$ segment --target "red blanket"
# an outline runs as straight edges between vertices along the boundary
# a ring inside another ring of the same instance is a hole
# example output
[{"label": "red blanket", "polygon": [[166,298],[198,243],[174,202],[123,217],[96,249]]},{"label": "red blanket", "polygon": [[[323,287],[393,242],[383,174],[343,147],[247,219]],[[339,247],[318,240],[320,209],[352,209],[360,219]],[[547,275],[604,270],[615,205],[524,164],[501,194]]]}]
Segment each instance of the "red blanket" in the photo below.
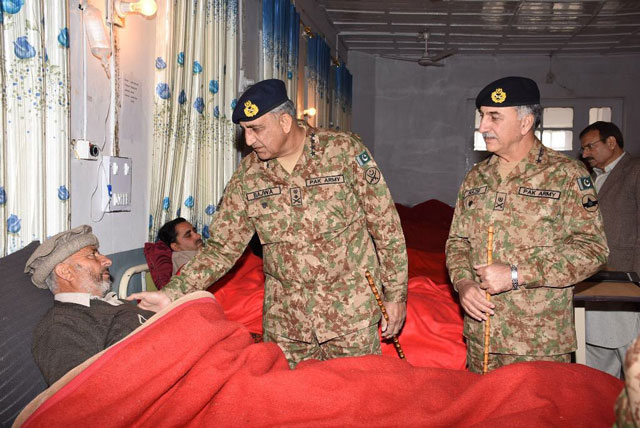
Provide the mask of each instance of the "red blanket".
[{"label": "red blanket", "polygon": [[[332,427],[355,426],[489,426],[493,427],[610,426],[614,422],[613,404],[623,382],[581,365],[553,363],[525,363],[504,367],[485,376],[454,370],[416,367],[393,357],[372,356],[303,363],[295,370],[289,370],[283,355],[276,345],[268,343],[254,344],[246,329],[238,323],[226,319],[220,306],[209,294],[198,292],[180,299],[123,340],[75,369],[34,400],[19,416],[15,423],[31,427],[110,426],[321,426]],[[160,351],[166,358],[153,358]]]},{"label": "red blanket", "polygon": [[[436,284],[427,277],[414,277],[409,280],[408,287],[407,315],[405,323],[399,336],[399,340],[408,361],[414,366],[459,369],[465,369],[466,359],[466,346],[463,340],[463,318],[461,310],[450,284]],[[397,355],[392,342],[383,342],[382,347],[383,355],[393,356]]]}]

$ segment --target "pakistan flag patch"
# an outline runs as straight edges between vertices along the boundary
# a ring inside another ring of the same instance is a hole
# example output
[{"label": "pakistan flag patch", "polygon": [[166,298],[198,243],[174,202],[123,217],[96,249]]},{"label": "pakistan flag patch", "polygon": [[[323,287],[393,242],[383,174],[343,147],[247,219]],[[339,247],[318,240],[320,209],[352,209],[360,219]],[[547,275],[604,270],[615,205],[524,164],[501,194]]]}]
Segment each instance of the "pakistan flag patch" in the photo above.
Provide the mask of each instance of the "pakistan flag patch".
[{"label": "pakistan flag patch", "polygon": [[591,177],[587,176],[585,176],[577,179],[578,184],[581,191],[584,191],[589,189],[593,189],[593,183]]},{"label": "pakistan flag patch", "polygon": [[368,163],[371,159],[367,151],[363,151],[362,153],[357,156],[356,157],[357,163],[361,166],[363,166]]}]

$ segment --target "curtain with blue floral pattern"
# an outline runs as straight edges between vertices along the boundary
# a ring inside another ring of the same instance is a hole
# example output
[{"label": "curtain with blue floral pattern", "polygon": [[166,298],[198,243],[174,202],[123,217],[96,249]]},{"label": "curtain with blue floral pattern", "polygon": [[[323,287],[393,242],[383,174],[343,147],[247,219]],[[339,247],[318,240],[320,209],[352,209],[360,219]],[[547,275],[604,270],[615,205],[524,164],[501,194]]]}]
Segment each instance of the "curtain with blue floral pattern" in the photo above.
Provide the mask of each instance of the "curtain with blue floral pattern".
[{"label": "curtain with blue floral pattern", "polygon": [[154,241],[158,230],[166,221],[181,216],[190,221],[206,239],[209,235],[209,225],[226,185],[236,166],[235,127],[231,120],[237,89],[236,74],[237,70],[236,51],[238,20],[238,0],[206,0],[192,1],[160,0],[158,4],[155,67],[156,71],[154,104],[152,160],[152,185],[150,199],[149,240]]},{"label": "curtain with blue floral pattern", "polygon": [[0,85],[2,89],[2,99],[0,127],[0,221],[2,225],[0,236],[0,256],[14,252],[35,240],[42,240],[69,227],[70,198],[69,185],[69,32],[66,0],[0,0]]},{"label": "curtain with blue floral pattern", "polygon": [[295,102],[297,95],[299,42],[300,38],[300,16],[291,0],[262,0],[263,13],[262,36],[261,80],[275,78],[285,81],[289,98]]}]

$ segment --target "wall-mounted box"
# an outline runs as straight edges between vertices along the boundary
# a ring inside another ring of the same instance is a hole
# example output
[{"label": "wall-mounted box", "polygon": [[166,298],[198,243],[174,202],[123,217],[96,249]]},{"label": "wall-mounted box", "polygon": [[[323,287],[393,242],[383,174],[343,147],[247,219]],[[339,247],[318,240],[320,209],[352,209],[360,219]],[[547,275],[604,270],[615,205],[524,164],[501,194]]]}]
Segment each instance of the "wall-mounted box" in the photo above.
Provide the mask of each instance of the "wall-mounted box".
[{"label": "wall-mounted box", "polygon": [[102,188],[101,206],[104,207],[105,212],[131,211],[132,166],[132,159],[128,158],[111,156],[103,156],[103,166],[106,172],[106,183]]}]

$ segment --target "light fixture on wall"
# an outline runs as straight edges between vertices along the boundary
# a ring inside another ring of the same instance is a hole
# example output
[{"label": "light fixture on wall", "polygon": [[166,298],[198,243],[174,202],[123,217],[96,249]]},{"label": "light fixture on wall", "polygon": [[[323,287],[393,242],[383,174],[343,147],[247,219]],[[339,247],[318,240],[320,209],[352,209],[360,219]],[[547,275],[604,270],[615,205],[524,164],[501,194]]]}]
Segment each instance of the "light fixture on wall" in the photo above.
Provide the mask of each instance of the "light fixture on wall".
[{"label": "light fixture on wall", "polygon": [[114,7],[117,14],[123,19],[127,14],[132,13],[137,13],[146,17],[150,17],[156,14],[157,9],[157,5],[155,0],[143,0],[133,1],[115,0]]},{"label": "light fixture on wall", "polygon": [[302,36],[308,39],[315,37],[310,27],[303,24],[302,25]]},{"label": "light fixture on wall", "polygon": [[313,107],[309,107],[311,108],[308,108],[303,111],[303,115],[306,117],[311,117],[315,116],[317,112],[315,108]]}]

